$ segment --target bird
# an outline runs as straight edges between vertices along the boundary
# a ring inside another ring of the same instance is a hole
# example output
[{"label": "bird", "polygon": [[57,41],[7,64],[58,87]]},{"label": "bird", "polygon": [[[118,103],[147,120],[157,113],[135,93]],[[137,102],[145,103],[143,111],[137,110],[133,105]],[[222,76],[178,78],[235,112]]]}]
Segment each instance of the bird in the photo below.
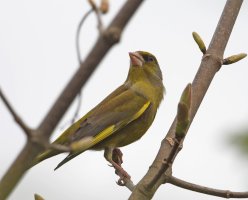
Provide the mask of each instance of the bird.
[{"label": "bird", "polygon": [[[115,90],[96,106],[81,118],[65,130],[51,145],[62,145],[70,148],[70,151],[66,158],[59,163],[55,169],[57,169],[75,157],[87,150],[104,150],[104,157],[119,173],[127,177],[129,176],[121,166],[122,158],[114,159],[116,151],[118,157],[120,153],[118,148],[128,145],[140,139],[147,131],[153,122],[159,106],[165,93],[165,88],[163,84],[163,80],[162,73],[157,60],[155,56],[148,52],[144,51],[138,51],[134,52],[129,52],[130,61],[130,65],[127,77],[124,83]],[[46,159],[61,153],[61,151],[55,148],[51,148],[46,150],[37,156],[34,162],[35,165]]]}]

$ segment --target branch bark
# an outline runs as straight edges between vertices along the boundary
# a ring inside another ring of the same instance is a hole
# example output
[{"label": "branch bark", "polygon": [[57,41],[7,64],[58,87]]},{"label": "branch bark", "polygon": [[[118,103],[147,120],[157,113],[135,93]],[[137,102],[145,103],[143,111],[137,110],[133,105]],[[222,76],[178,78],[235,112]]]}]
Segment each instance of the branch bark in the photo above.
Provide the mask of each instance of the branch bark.
[{"label": "branch bark", "polygon": [[54,104],[42,121],[36,130],[33,130],[33,137],[29,139],[24,147],[1,180],[0,183],[0,200],[6,199],[31,165],[32,161],[38,154],[44,150],[44,146],[39,144],[41,140],[47,142],[53,131],[68,108],[77,94],[85,84],[91,75],[103,58],[106,55],[113,45],[119,42],[122,32],[125,27],[130,19],[139,7],[144,0],[128,0],[114,18],[108,27],[100,36],[86,58],[81,64],[79,68],[71,79]]},{"label": "branch bark", "polygon": [[15,121],[22,129],[28,138],[29,137],[31,136],[31,129],[26,125],[22,119],[16,112],[10,103],[5,96],[1,89],[0,90],[0,97],[3,101],[10,113],[13,117]]},{"label": "branch bark", "polygon": [[234,191],[216,189],[203,186],[187,182],[172,176],[170,177],[168,177],[168,183],[172,184],[179,187],[189,190],[201,193],[224,198],[248,198],[248,192],[232,192]]},{"label": "branch bark", "polygon": [[[203,57],[200,66],[192,84],[192,103],[191,108],[190,123],[191,123],[204,97],[213,78],[216,73],[220,69],[222,64],[224,51],[239,12],[240,8],[242,4],[243,0],[227,0],[226,4],[212,39],[206,53]],[[134,190],[128,200],[146,200],[151,199],[160,185],[167,182],[166,177],[171,176],[171,167],[167,169],[163,174],[167,174],[163,176],[152,186],[154,187],[149,187],[150,183],[159,171],[161,169],[163,161],[168,158],[173,147],[167,140],[175,138],[176,118],[175,118],[166,136],[161,143],[159,151],[149,170],[136,186]]]}]

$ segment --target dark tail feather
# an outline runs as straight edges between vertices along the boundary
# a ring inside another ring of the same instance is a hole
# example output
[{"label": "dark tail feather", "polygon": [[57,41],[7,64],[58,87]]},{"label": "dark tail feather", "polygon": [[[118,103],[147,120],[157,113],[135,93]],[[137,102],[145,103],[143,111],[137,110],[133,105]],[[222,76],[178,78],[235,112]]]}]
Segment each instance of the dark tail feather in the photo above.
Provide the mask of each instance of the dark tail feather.
[{"label": "dark tail feather", "polygon": [[54,170],[56,170],[66,163],[70,160],[77,156],[78,155],[82,153],[83,152],[78,152],[80,153],[70,153],[65,159],[60,162]]},{"label": "dark tail feather", "polygon": [[59,154],[60,152],[61,154],[61,152],[54,150],[50,150],[52,149],[48,150],[38,155],[35,159],[31,167],[30,168],[38,164],[44,160],[48,159],[49,158]]}]

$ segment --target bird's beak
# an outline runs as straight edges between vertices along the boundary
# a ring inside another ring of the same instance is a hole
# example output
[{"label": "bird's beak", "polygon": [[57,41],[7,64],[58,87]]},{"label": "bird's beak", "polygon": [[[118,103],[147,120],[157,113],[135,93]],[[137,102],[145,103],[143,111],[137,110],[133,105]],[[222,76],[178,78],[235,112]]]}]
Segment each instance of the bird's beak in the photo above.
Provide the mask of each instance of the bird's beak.
[{"label": "bird's beak", "polygon": [[144,61],[143,57],[137,52],[129,52],[130,59],[132,67],[133,66],[140,66],[141,67],[143,65]]}]

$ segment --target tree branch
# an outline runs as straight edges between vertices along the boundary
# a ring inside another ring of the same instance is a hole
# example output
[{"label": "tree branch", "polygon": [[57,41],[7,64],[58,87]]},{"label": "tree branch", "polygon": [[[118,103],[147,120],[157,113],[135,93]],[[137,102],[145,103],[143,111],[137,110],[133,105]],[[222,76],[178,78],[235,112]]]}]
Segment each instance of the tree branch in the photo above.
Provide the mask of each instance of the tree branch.
[{"label": "tree branch", "polygon": [[[197,73],[192,83],[192,103],[191,108],[190,123],[191,123],[204,97],[213,78],[216,73],[220,68],[222,63],[224,51],[232,30],[236,19],[243,1],[241,0],[227,0],[226,4],[210,44],[205,55],[203,56],[202,61],[199,68]],[[167,140],[169,138],[175,138],[176,122],[176,118],[175,118],[166,136],[163,140],[160,147],[159,151],[152,165],[149,170],[136,186],[134,190],[129,198],[131,200],[144,200],[151,199],[160,185],[167,182],[166,178],[172,174],[171,167],[166,170],[156,184],[151,188],[148,187],[153,178],[158,172],[161,169],[163,161],[168,158],[173,148]]]},{"label": "tree branch", "polygon": [[185,181],[172,176],[170,176],[169,178],[168,176],[167,182],[174,185],[185,189],[190,190],[201,193],[210,195],[215,196],[226,198],[248,198],[248,192],[235,192],[227,190],[223,190],[211,188],[195,184],[188,182]]},{"label": "tree branch", "polygon": [[[81,64],[79,68],[53,105],[39,126],[35,131],[36,138],[40,138],[42,140],[48,141],[53,131],[68,108],[77,94],[85,84],[91,75],[103,58],[111,48],[115,44],[119,42],[121,34],[130,19],[141,4],[144,0],[128,0],[114,18],[106,30],[104,30],[102,35],[100,35],[96,43],[86,58]],[[44,145],[36,145],[39,143],[28,140],[26,144],[23,149],[18,156],[6,173],[2,178],[0,182],[0,200],[6,199],[11,192],[27,170],[31,165],[33,160],[38,154],[44,150]]]},{"label": "tree branch", "polygon": [[149,188],[153,188],[153,187],[162,175],[168,169],[173,166],[173,162],[178,152],[181,150],[182,146],[181,144],[187,132],[187,130],[189,126],[189,119],[191,107],[191,84],[188,84],[186,88],[184,90],[181,96],[181,98],[178,104],[177,116],[176,117],[176,125],[175,138],[167,138],[167,140],[170,144],[172,147],[171,151],[168,157],[169,158],[164,159],[162,164],[160,168],[157,173],[149,183],[147,187]]},{"label": "tree branch", "polygon": [[27,126],[21,118],[16,112],[7,99],[4,94],[1,90],[0,88],[0,97],[3,101],[9,111],[13,117],[15,121],[22,129],[27,136],[27,137],[31,137],[32,133],[31,129]]}]

